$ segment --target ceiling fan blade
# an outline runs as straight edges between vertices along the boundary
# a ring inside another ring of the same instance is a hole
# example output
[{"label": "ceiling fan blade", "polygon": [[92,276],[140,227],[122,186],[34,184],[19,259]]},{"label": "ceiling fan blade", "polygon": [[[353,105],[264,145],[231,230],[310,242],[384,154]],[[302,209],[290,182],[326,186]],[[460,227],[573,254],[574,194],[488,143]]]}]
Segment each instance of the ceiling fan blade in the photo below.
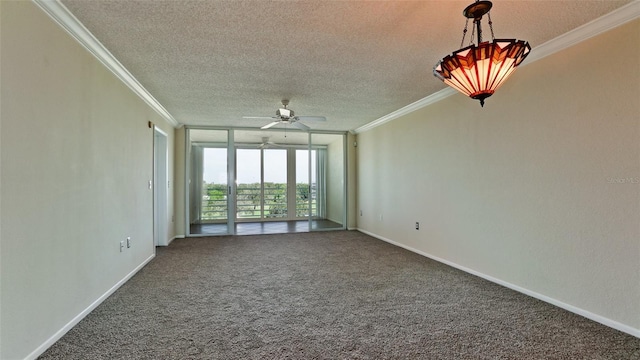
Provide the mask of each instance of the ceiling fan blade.
[{"label": "ceiling fan blade", "polygon": [[270,141],[269,140],[266,144],[273,147],[281,148],[283,146],[281,145]]},{"label": "ceiling fan blade", "polygon": [[307,131],[311,130],[311,128],[297,121],[292,123],[293,126],[305,131]]},{"label": "ceiling fan blade", "polygon": [[241,118],[246,119],[277,119],[277,117],[273,117],[257,116],[244,116]]},{"label": "ceiling fan blade", "polygon": [[262,127],[260,128],[263,129],[267,129],[279,124],[281,122],[277,121],[274,121],[276,122],[273,122]]},{"label": "ceiling fan blade", "polygon": [[296,118],[297,120],[310,121],[325,121],[327,120],[326,117],[322,116],[297,116]]}]

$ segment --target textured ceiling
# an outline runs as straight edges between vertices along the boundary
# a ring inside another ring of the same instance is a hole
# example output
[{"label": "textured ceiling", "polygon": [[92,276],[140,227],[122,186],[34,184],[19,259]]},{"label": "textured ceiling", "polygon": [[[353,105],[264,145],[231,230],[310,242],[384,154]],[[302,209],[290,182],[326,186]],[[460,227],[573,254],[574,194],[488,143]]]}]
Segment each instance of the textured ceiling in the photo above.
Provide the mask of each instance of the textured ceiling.
[{"label": "textured ceiling", "polygon": [[[471,1],[199,1],[66,0],[62,2],[162,105],[182,124],[245,127],[260,127],[270,120],[242,119],[242,116],[273,116],[282,99],[290,99],[290,106],[298,115],[327,116],[328,122],[306,123],[314,129],[347,131],[357,128],[445,88],[432,74],[433,65],[441,58],[459,48],[465,21],[462,11]],[[496,38],[515,38],[529,41],[533,48],[630,2],[610,0],[503,1],[495,0],[491,15]]]}]

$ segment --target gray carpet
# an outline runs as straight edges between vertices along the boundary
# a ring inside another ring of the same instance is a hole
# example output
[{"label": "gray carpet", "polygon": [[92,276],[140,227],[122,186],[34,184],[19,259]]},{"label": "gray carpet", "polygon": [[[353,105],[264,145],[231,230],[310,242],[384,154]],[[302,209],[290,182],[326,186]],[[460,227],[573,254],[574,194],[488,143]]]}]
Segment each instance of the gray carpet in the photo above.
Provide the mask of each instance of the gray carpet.
[{"label": "gray carpet", "polygon": [[159,248],[155,259],[42,355],[40,359],[640,359],[639,339],[357,232],[337,231],[321,233],[183,239],[174,241],[168,248]]}]

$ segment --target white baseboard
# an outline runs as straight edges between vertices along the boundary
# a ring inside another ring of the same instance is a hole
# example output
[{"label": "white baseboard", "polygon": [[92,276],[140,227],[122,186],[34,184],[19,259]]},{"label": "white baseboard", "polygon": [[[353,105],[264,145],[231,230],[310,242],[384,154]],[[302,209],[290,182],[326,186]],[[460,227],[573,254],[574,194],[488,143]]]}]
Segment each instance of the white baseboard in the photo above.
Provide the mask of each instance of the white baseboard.
[{"label": "white baseboard", "polygon": [[169,246],[171,243],[172,242],[176,239],[181,239],[186,237],[183,235],[177,235],[173,237],[168,241],[168,242],[166,246]]},{"label": "white baseboard", "polygon": [[156,254],[153,254],[144,261],[106,292],[92,303],[84,310],[76,316],[69,322],[26,357],[25,360],[30,360],[35,359],[43,353],[77,324],[99,305],[132,277],[154,258]]},{"label": "white baseboard", "polygon": [[359,228],[357,230],[363,233],[378,239],[426,257],[484,279],[516,291],[559,307],[566,310],[615,329],[629,334],[636,337],[640,338],[640,330],[588,311],[547,296],[490,276],[438,257],[378,235]]}]

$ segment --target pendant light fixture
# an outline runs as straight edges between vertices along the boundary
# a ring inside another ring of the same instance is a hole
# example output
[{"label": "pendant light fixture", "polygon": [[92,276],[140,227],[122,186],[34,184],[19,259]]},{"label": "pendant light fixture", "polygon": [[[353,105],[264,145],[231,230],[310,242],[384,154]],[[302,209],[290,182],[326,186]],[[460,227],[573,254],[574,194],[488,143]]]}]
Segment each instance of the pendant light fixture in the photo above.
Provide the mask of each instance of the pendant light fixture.
[{"label": "pendant light fixture", "polygon": [[[467,19],[464,30],[460,49],[445,57],[436,64],[433,71],[434,75],[448,85],[470,97],[480,101],[481,106],[484,106],[484,100],[492,95],[503,82],[514,72],[516,68],[527,56],[531,49],[527,41],[512,39],[495,39],[491,19],[489,12],[492,6],[490,1],[478,1],[464,8],[463,14]],[[492,41],[482,41],[481,19],[486,14],[488,18],[488,22],[491,32]],[[473,24],[470,44],[463,48],[469,19],[473,19]],[[477,35],[477,45],[473,43],[475,31]]]}]

